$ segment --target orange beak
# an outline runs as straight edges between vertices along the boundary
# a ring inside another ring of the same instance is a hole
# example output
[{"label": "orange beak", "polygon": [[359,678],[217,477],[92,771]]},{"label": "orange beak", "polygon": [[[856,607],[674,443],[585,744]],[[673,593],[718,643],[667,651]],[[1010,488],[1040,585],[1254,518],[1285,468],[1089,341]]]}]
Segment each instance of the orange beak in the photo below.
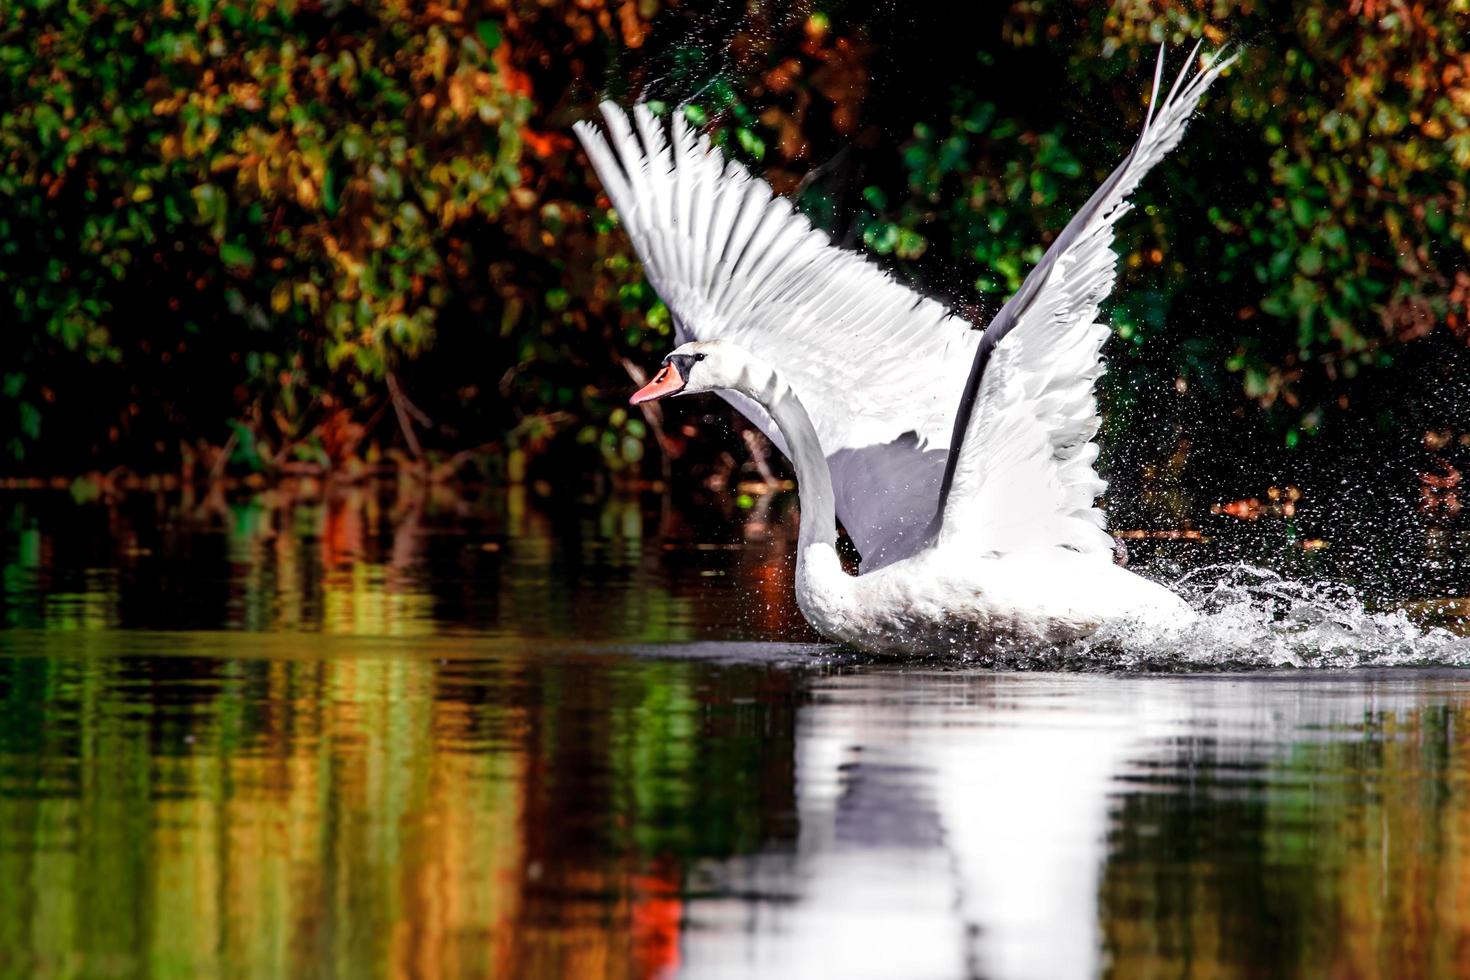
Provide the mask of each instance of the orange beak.
[{"label": "orange beak", "polygon": [[673,364],[669,363],[664,365],[661,371],[648,383],[631,396],[629,403],[635,405],[655,400],[677,393],[685,387],[686,381]]}]

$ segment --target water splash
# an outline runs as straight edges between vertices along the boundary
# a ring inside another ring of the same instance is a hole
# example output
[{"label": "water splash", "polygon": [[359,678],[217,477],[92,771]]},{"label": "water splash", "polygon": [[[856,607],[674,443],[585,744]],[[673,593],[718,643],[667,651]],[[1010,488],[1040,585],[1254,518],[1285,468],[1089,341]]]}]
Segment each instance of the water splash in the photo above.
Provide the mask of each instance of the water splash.
[{"label": "water splash", "polygon": [[1369,667],[1470,666],[1470,637],[1459,636],[1443,628],[1416,624],[1404,609],[1372,610],[1355,588],[1339,583],[1290,580],[1274,572],[1245,564],[1209,565],[1184,574],[1172,585],[1201,615],[1196,622],[1174,628],[1108,627],[1074,648],[1057,653],[1075,668],[1180,671],[1291,668],[1335,669]]}]

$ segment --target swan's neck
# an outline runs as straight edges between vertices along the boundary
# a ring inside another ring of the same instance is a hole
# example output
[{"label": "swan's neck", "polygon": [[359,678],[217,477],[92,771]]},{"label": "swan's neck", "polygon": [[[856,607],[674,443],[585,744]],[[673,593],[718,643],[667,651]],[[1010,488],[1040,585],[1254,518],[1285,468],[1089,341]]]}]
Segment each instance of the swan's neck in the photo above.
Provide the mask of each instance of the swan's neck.
[{"label": "swan's neck", "polygon": [[849,628],[855,607],[853,578],[843,571],[837,549],[835,498],[829,467],[811,419],[794,390],[774,368],[753,364],[745,373],[744,393],[761,403],[783,435],[796,472],[800,515],[796,579],[797,598],[804,615],[819,631],[838,639]]}]

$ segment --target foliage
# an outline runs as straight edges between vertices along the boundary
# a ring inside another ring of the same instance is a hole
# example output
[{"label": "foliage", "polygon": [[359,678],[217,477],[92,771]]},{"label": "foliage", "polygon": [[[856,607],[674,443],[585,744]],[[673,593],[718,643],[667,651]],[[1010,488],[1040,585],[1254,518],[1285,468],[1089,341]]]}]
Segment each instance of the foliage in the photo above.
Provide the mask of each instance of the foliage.
[{"label": "foliage", "polygon": [[[1106,11],[1088,11],[1071,66],[1084,85],[1107,50],[1202,34],[1218,42],[1230,34],[1246,44],[1242,63],[1219,102],[1230,119],[1229,139],[1245,149],[1246,167],[1231,176],[1228,158],[1193,172],[1219,186],[1232,182],[1233,206],[1210,205],[1207,212],[1216,235],[1188,242],[1193,268],[1213,268],[1237,299],[1237,320],[1244,325],[1226,364],[1241,374],[1246,394],[1268,407],[1280,399],[1309,432],[1360,371],[1392,365],[1396,346],[1426,337],[1439,326],[1464,339],[1470,282],[1465,263],[1470,238],[1470,49],[1465,30],[1470,3],[1403,5],[1371,0],[1342,4],[1303,2],[1273,7],[1249,0],[1157,4],[1126,0]],[[1211,190],[1197,178],[1194,196],[1208,202]],[[1188,159],[1199,160],[1210,147],[1195,142]]]},{"label": "foliage", "polygon": [[1140,192],[1138,214],[1121,228],[1125,275],[1112,318],[1123,345],[1114,365],[1188,383],[1230,408],[1244,395],[1275,414],[1291,442],[1356,404],[1363,371],[1391,367],[1401,346],[1433,335],[1470,336],[1466,165],[1470,163],[1470,54],[1464,47],[1467,0],[1427,6],[1297,0],[1293,3],[1022,0],[961,20],[948,5],[772,2],[709,8],[647,0],[377,2],[346,0],[126,0],[96,5],[30,0],[0,12],[0,296],[13,315],[0,344],[0,439],[10,467],[61,469],[202,460],[227,439],[237,468],[334,467],[396,447],[430,453],[483,445],[536,450],[557,439],[583,443],[604,466],[639,467],[653,433],[621,404],[631,376],[668,347],[669,315],[647,285],[568,129],[603,97],[649,99],[687,114],[850,245],[859,245],[980,320],[1013,289],[1075,207],[1124,152],[1146,108],[1141,96],[1160,40],[1175,52],[1193,37],[1245,42],[1242,64],[1216,88],[1180,151]]},{"label": "foliage", "polygon": [[[1,273],[29,342],[19,353],[20,365],[66,364],[65,355],[124,363],[157,350],[164,363],[187,352],[198,334],[227,328],[238,381],[262,392],[287,416],[298,414],[320,371],[340,372],[359,395],[399,357],[410,357],[427,347],[456,253],[454,232],[470,218],[495,219],[519,182],[520,132],[529,101],[496,54],[502,35],[497,22],[415,16],[394,6],[353,8],[334,18],[305,4],[142,2],[109,6],[41,4],[16,8],[0,49],[8,98],[0,129],[0,192],[12,202],[0,222]],[[20,374],[6,380],[22,400],[23,434],[40,435],[31,404],[49,397],[40,379]],[[162,328],[133,304],[140,289],[163,289],[174,324]]]},{"label": "foliage", "polygon": [[1441,329],[1465,339],[1469,273],[1470,51],[1464,44],[1467,3],[1408,7],[1368,2],[1346,5],[1305,2],[1268,8],[1251,0],[1217,0],[1209,4],[1037,0],[1015,5],[1002,31],[1019,52],[1065,52],[1051,73],[1067,80],[1047,125],[1037,125],[1036,106],[1005,97],[1004,79],[1017,73],[1016,63],[981,49],[981,80],[952,87],[947,118],[920,117],[902,151],[908,195],[890,206],[883,186],[867,186],[864,240],[875,250],[905,259],[942,256],[967,271],[963,279],[992,304],[1003,302],[1088,192],[1125,151],[1146,109],[1141,97],[1156,45],[1164,41],[1172,53],[1202,37],[1207,50],[1232,38],[1243,50],[1239,66],[1218,86],[1174,158],[1136,194],[1141,214],[1120,228],[1126,273],[1111,317],[1115,331],[1135,349],[1149,342],[1173,347],[1180,377],[1218,386],[1221,368],[1237,373],[1245,395],[1266,408],[1279,408],[1289,444],[1322,425],[1328,412],[1353,407],[1351,381],[1365,370],[1393,365],[1395,348]]}]

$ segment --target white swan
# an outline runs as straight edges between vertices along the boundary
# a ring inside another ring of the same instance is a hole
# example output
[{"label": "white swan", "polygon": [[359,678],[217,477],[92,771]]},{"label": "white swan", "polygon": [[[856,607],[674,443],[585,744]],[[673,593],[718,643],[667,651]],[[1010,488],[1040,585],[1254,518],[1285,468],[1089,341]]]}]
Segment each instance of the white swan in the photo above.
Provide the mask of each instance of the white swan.
[{"label": "white swan", "polygon": [[[1129,208],[1125,197],[1178,140],[1201,95],[1233,59],[1219,58],[1191,79],[1187,65],[1160,103],[1161,48],[1148,115],[1137,144],[1071,221],[983,333],[896,282],[857,253],[836,248],[786,201],[693,134],[676,112],[669,132],[640,104],[629,118],[605,102],[606,137],[586,122],[575,127],[652,282],[673,313],[679,346],[633,401],[716,390],[763,430],[791,458],[797,473],[801,516],[796,577],[798,604],[815,629],[832,639],[877,653],[1064,642],[1121,620],[1164,624],[1192,619],[1194,612],[1172,592],[1113,564],[1113,545],[1095,501],[1106,487],[1093,470],[1098,423],[1094,384],[1102,372],[1101,347],[1111,331],[1096,318],[1114,280],[1113,225]],[[846,575],[836,551],[836,519],[840,518],[863,558],[863,575]]]}]

